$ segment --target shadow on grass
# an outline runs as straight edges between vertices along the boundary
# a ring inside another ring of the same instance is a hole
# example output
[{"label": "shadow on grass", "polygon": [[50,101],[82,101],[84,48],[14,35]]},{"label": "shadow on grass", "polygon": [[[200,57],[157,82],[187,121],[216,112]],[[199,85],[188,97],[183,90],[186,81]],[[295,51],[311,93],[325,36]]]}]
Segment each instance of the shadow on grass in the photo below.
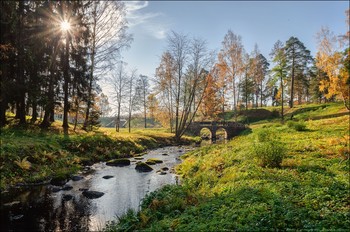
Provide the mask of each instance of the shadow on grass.
[{"label": "shadow on grass", "polygon": [[286,166],[282,166],[283,169],[289,169],[296,170],[300,173],[303,173],[311,171],[320,174],[325,175],[330,177],[334,177],[335,175],[333,172],[327,171],[325,167],[322,167],[318,165],[290,165]]}]

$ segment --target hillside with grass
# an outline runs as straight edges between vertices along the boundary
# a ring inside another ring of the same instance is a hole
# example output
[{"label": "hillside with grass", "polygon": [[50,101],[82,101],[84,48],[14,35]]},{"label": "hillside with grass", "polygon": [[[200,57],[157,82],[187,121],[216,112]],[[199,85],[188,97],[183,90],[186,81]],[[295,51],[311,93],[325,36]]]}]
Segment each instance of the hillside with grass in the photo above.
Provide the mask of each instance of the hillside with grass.
[{"label": "hillside with grass", "polygon": [[321,105],[307,105],[299,106],[288,111],[285,119],[291,119],[282,124],[278,118],[259,119],[250,124],[250,129],[225,144],[206,146],[184,155],[182,164],[177,167],[177,172],[181,175],[182,186],[167,186],[160,190],[150,194],[143,200],[140,212],[129,211],[118,223],[112,222],[106,227],[106,231],[248,231],[294,230],[321,231],[347,231],[350,227],[350,192],[349,175],[350,171],[349,150],[349,113],[339,104],[325,104]]}]

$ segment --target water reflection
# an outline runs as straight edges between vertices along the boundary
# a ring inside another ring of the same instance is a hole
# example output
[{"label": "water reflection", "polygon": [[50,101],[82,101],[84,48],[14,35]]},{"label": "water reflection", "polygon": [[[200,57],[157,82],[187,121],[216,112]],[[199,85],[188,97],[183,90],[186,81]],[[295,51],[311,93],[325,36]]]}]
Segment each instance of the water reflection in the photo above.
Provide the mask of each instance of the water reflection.
[{"label": "water reflection", "polygon": [[[148,173],[140,173],[135,170],[135,161],[132,165],[125,167],[113,167],[107,166],[103,163],[99,163],[92,166],[93,173],[81,174],[85,179],[78,181],[70,181],[66,184],[73,186],[71,190],[54,192],[51,186],[38,186],[27,188],[14,189],[9,192],[1,194],[1,206],[0,210],[1,216],[1,231],[97,231],[102,229],[107,221],[115,219],[125,213],[129,208],[137,210],[143,197],[147,194],[166,184],[176,184],[176,175],[171,172],[171,168],[180,162],[179,156],[185,153],[188,148],[181,147],[168,147],[154,150],[143,156],[145,161],[149,158],[155,158],[163,160],[163,163],[152,166],[155,170]],[[95,191],[104,192],[103,196],[97,199],[88,199],[82,195],[81,189],[87,189]],[[165,167],[170,168],[166,175],[159,175],[156,171]],[[114,178],[107,179],[101,178],[109,174]]]},{"label": "water reflection", "polygon": [[206,146],[214,144],[225,144],[229,141],[228,140],[224,138],[220,138],[218,139],[204,139],[202,140],[200,145],[202,146]]}]

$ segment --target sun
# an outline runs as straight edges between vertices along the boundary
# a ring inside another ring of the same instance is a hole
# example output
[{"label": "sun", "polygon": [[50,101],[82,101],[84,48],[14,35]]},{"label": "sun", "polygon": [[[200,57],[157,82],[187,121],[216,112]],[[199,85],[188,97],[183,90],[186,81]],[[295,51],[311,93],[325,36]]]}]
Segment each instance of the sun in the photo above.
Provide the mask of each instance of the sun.
[{"label": "sun", "polygon": [[65,21],[64,21],[62,22],[61,23],[61,29],[62,31],[66,31],[70,30],[71,26],[69,22]]}]

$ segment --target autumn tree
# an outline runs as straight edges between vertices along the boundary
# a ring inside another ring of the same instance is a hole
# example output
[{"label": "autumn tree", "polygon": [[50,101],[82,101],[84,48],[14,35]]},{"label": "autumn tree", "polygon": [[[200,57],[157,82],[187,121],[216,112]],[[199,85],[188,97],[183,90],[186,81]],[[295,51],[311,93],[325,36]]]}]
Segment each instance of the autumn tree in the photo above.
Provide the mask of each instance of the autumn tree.
[{"label": "autumn tree", "polygon": [[210,119],[215,120],[220,112],[221,112],[221,98],[218,83],[219,85],[217,71],[214,67],[211,72],[208,73],[207,80],[207,85],[204,94],[200,110],[205,119]]},{"label": "autumn tree", "polygon": [[156,68],[156,94],[161,95],[160,99],[162,104],[166,110],[167,118],[169,122],[170,131],[173,132],[174,122],[174,116],[175,88],[174,90],[175,82],[174,78],[175,72],[175,61],[169,51],[165,51],[162,56],[159,67]]},{"label": "autumn tree", "polygon": [[158,80],[156,81],[159,86],[159,93],[168,96],[169,113],[174,112],[174,120],[175,138],[180,139],[195,116],[201,103],[207,84],[207,71],[212,63],[212,55],[207,49],[205,40],[199,39],[189,39],[188,36],[172,31],[168,36],[168,51],[163,54],[160,66],[157,68],[156,73]]},{"label": "autumn tree", "polygon": [[320,81],[320,90],[323,91],[327,90],[325,97],[328,99],[335,96],[343,101],[346,108],[350,111],[349,94],[349,58],[350,54],[349,48],[346,48],[344,53],[341,51],[342,47],[338,37],[336,37],[327,27],[323,27],[317,35],[318,43],[318,51],[316,57],[316,66],[324,72],[326,73],[329,79],[324,79]]},{"label": "autumn tree", "polygon": [[232,85],[233,95],[233,105],[235,112],[237,109],[237,95],[236,86],[237,78],[242,74],[243,70],[243,58],[244,50],[242,42],[241,36],[234,34],[230,29],[225,36],[222,44],[222,48],[219,54],[219,62],[222,66],[226,67],[225,70],[230,79]]},{"label": "autumn tree", "polygon": [[147,106],[149,114],[149,116],[153,121],[156,117],[156,113],[159,108],[159,102],[154,93],[152,93],[147,96]]},{"label": "autumn tree", "polygon": [[218,63],[215,64],[213,73],[212,74],[216,76],[217,83],[218,93],[220,97],[220,106],[222,115],[224,115],[225,111],[225,107],[227,104],[228,100],[229,84],[229,78],[226,65],[222,63],[220,63],[221,57],[220,59],[221,54],[219,52],[218,57],[219,59]]}]

